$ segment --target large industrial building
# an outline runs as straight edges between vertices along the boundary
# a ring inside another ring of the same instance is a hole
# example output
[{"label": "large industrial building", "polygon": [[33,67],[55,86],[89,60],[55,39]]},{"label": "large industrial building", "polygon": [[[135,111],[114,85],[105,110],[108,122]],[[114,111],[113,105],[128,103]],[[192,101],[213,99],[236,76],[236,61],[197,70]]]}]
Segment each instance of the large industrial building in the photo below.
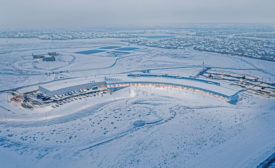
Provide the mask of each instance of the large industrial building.
[{"label": "large industrial building", "polygon": [[92,91],[96,91],[103,90],[107,88],[107,85],[105,81],[99,82],[76,81],[78,80],[71,81],[71,80],[69,81],[61,81],[48,84],[42,85],[39,86],[39,91],[48,97],[55,97],[63,95],[67,95],[72,94],[76,92],[81,92],[89,90]]}]

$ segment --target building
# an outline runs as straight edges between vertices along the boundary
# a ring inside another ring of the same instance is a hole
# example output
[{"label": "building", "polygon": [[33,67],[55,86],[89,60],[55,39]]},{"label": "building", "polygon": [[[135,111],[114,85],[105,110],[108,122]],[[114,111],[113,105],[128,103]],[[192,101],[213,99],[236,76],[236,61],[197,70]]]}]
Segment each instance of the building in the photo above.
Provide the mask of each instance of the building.
[{"label": "building", "polygon": [[43,61],[49,62],[52,61],[56,61],[55,56],[45,56],[44,58],[43,56]]},{"label": "building", "polygon": [[107,89],[107,85],[105,81],[99,82],[92,82],[73,80],[75,81],[69,80],[71,81],[60,81],[48,84],[42,85],[39,86],[39,91],[45,95],[53,98],[59,96],[69,95],[86,91],[96,91],[103,90]]},{"label": "building", "polygon": [[56,61],[55,55],[56,56],[59,54],[55,52],[48,52],[48,54],[41,54],[35,55],[37,54],[32,54],[32,56],[34,60],[38,60],[42,59],[44,61]]},{"label": "building", "polygon": [[35,59],[39,59],[37,60],[42,59],[44,58],[44,55],[38,55],[32,54],[34,60]]},{"label": "building", "polygon": [[48,55],[51,56],[57,56],[57,53],[55,52],[48,52]]}]

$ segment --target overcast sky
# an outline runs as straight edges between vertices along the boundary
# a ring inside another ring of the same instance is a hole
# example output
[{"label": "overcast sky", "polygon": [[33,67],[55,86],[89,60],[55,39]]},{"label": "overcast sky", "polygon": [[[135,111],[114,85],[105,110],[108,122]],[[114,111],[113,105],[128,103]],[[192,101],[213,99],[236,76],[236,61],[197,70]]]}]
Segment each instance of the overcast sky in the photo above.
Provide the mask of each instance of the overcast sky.
[{"label": "overcast sky", "polygon": [[168,25],[188,23],[207,23],[211,22],[228,23],[275,23],[275,0],[0,0],[0,28],[39,28],[72,27],[78,28],[83,27],[118,26],[130,26],[137,25],[141,26]]}]

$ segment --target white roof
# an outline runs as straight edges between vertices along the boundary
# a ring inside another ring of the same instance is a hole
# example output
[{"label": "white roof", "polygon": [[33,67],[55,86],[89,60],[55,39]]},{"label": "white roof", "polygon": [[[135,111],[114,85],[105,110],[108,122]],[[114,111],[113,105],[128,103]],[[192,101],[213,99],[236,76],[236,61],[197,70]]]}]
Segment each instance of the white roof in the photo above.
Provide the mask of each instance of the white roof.
[{"label": "white roof", "polygon": [[228,87],[219,86],[211,84],[196,81],[192,81],[183,79],[170,79],[157,77],[153,78],[148,77],[144,78],[140,77],[141,78],[133,78],[128,81],[142,81],[159,82],[165,82],[170,83],[181,84],[196,87],[213,91],[221,93],[229,96],[234,94],[235,93],[241,89],[226,88]]},{"label": "white roof", "polygon": [[77,79],[61,80],[45,84],[41,85],[40,86],[50,91],[53,91],[73,86],[80,85],[88,83],[97,82],[102,82],[104,81],[102,77],[102,79],[98,79],[98,77],[95,81],[95,79],[87,79],[77,78]]}]

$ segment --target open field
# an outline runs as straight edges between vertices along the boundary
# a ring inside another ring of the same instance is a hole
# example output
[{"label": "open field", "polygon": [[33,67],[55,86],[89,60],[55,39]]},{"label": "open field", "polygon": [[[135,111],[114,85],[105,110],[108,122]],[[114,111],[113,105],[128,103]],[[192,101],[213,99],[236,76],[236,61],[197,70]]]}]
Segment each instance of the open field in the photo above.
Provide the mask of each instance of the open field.
[{"label": "open field", "polygon": [[[6,167],[84,167],[88,165],[92,167],[256,167],[275,153],[275,61],[275,40],[252,32],[245,33],[233,30],[221,35],[222,30],[203,30],[198,28],[181,30],[168,28],[156,30],[136,30],[80,33],[72,32],[63,33],[59,32],[44,33],[33,32],[30,39],[28,32],[0,32],[0,163]],[[49,97],[43,95],[39,87],[48,85],[63,89],[65,84],[92,82],[106,81],[106,88],[84,89],[66,94]],[[50,62],[32,58],[32,54],[41,54],[56,51],[55,61]],[[211,32],[218,32],[214,36]]]}]

